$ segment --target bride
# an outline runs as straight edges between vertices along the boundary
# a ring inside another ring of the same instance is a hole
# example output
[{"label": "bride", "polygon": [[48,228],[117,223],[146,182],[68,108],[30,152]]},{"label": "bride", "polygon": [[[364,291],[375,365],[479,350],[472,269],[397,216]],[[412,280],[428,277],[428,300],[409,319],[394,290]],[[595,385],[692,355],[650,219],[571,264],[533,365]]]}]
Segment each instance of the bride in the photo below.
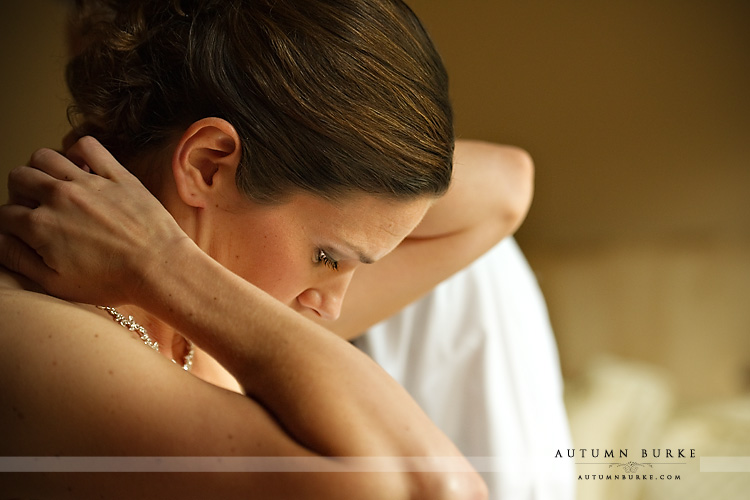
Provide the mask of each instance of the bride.
[{"label": "bride", "polygon": [[[179,3],[84,1],[67,76],[77,116],[72,143],[65,155],[42,149],[10,175],[11,202],[0,209],[0,283],[2,407],[2,456],[189,456],[322,457],[329,470],[350,473],[152,474],[5,474],[0,485],[12,495],[134,498],[483,498],[485,487],[454,446],[379,367],[345,341],[403,307],[470,262],[515,229],[526,211],[530,192],[531,162],[520,150],[472,141],[454,143],[446,76],[440,59],[415,16],[401,1],[361,0],[335,8],[325,1],[223,2],[205,0]],[[363,471],[335,457],[382,457],[383,471]],[[437,472],[441,457],[453,457],[449,471]]]}]

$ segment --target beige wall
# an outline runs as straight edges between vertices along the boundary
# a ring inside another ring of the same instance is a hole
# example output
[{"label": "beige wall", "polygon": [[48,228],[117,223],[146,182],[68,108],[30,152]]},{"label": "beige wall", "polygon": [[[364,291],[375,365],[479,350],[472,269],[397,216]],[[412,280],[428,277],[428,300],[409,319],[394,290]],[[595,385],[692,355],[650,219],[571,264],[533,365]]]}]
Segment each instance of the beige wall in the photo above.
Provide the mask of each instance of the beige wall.
[{"label": "beige wall", "polygon": [[589,360],[603,352],[649,361],[668,369],[679,392],[688,400],[707,399],[747,392],[750,387],[750,96],[750,4],[744,0],[705,2],[619,0],[564,2],[533,0],[528,2],[411,0],[431,31],[451,71],[459,135],[513,143],[529,149],[537,163],[536,200],[518,238],[538,275],[547,298],[566,375],[577,375]]},{"label": "beige wall", "polygon": [[26,162],[33,151],[40,147],[59,147],[61,138],[67,130],[66,109],[67,94],[62,71],[65,61],[65,50],[63,40],[65,12],[66,3],[61,0],[11,0],[3,3],[3,11],[0,20],[0,70],[2,77],[0,84],[0,109],[3,115],[0,125],[0,200],[6,200],[6,173],[12,167]]},{"label": "beige wall", "polygon": [[[537,163],[537,191],[534,206],[518,237],[540,279],[557,333],[565,372],[572,376],[597,353],[610,352],[666,366],[684,397],[695,399],[736,394],[749,388],[750,371],[750,221],[750,38],[747,28],[750,4],[743,0],[706,1],[584,0],[578,2],[474,0],[411,0],[411,4],[430,29],[451,72],[459,135],[521,145],[532,153]],[[63,1],[17,0],[6,3],[0,22],[2,45],[0,101],[4,115],[0,137],[0,168],[5,170],[26,160],[32,150],[43,145],[56,146],[65,130],[62,39]]]},{"label": "beige wall", "polygon": [[746,191],[750,183],[750,33],[747,29],[750,7],[747,1],[591,0],[564,2],[532,0],[527,2],[478,0],[460,2],[428,0],[414,0],[410,3],[426,22],[443,53],[451,73],[459,135],[518,143],[532,152],[538,164],[537,195],[533,211],[520,235],[528,240],[573,241],[583,238],[636,239],[664,234],[750,232]]}]

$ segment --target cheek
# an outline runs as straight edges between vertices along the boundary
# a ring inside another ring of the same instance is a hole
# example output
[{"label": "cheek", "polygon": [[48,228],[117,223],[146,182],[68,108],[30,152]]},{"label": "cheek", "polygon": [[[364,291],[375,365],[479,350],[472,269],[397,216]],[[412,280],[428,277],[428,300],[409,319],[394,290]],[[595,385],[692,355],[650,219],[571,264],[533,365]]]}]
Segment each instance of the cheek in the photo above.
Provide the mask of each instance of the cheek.
[{"label": "cheek", "polygon": [[279,239],[268,237],[259,242],[250,242],[242,247],[243,253],[235,252],[234,256],[235,264],[229,268],[243,278],[285,304],[291,305],[299,294],[305,289],[311,266],[311,258],[307,259],[283,238]]},{"label": "cheek", "polygon": [[244,278],[286,305],[291,305],[299,294],[305,289],[301,272],[293,265],[286,264],[276,265],[271,264],[261,268],[255,266]]}]

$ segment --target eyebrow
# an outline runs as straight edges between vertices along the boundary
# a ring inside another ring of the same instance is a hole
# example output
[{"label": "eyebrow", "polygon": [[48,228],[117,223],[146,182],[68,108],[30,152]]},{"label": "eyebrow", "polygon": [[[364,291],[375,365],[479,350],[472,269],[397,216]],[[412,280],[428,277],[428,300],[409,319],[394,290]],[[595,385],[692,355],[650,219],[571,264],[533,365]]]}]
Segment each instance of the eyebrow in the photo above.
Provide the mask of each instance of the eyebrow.
[{"label": "eyebrow", "polygon": [[[373,264],[376,260],[369,256],[357,246],[346,241],[342,241],[339,248],[345,248],[349,250],[358,257],[359,261],[364,264]],[[347,251],[342,252],[335,247],[330,249],[330,251],[334,256],[339,257],[341,253],[350,253]]]}]

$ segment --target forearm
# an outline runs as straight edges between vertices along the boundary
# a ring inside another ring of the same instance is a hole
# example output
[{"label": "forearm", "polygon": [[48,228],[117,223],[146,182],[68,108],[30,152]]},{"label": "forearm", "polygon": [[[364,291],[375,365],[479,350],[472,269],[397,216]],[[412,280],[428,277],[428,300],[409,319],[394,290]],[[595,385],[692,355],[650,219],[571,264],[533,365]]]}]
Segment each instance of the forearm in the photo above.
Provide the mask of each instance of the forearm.
[{"label": "forearm", "polygon": [[531,200],[533,181],[533,165],[528,154],[517,148],[473,141],[459,141],[456,145],[454,179],[448,193],[433,204],[420,224],[392,253],[374,264],[358,270],[348,290],[340,318],[328,327],[345,338],[354,338],[378,322],[392,315],[480,257],[519,226],[528,209]]},{"label": "forearm", "polygon": [[455,448],[435,428],[403,390],[366,356],[322,327],[316,325],[220,265],[197,247],[160,203],[94,139],[81,139],[68,153],[77,158],[79,164],[94,166],[98,175],[82,172],[75,164],[51,150],[38,151],[32,158],[32,167],[21,167],[10,180],[11,192],[22,193],[39,204],[35,209],[19,205],[0,207],[0,229],[16,237],[0,240],[0,263],[40,284],[47,292],[76,301],[98,304],[134,304],[146,309],[195,341],[236,377],[248,393],[273,413],[296,440],[323,454],[455,454]]},{"label": "forearm", "polygon": [[[83,172],[61,155],[47,150],[34,155],[31,166],[18,169],[10,181],[11,193],[22,193],[35,204],[0,207],[0,229],[13,236],[0,239],[0,263],[40,284],[47,292],[76,302],[137,305],[175,327],[215,358],[240,381],[247,393],[276,418],[285,434],[315,454],[327,456],[383,456],[386,467],[411,467],[414,461],[386,457],[453,457],[464,472],[471,469],[452,444],[429,420],[406,393],[370,359],[322,327],[316,325],[218,264],[196,246],[165,210],[136,179],[121,167],[94,139],[81,139],[69,152],[79,164],[92,166],[97,175]],[[482,495],[482,484],[475,472],[457,474],[398,475],[399,490],[409,492],[411,498],[452,498],[454,480],[460,492]],[[408,495],[388,495],[388,498],[404,498]]]},{"label": "forearm", "polygon": [[435,427],[405,392],[373,362],[346,342],[301,316],[214,262],[186,239],[181,246],[161,261],[158,276],[145,281],[139,305],[162,317],[212,355],[238,379],[248,394],[266,407],[300,443],[325,455],[441,456],[458,454],[457,450]]}]

